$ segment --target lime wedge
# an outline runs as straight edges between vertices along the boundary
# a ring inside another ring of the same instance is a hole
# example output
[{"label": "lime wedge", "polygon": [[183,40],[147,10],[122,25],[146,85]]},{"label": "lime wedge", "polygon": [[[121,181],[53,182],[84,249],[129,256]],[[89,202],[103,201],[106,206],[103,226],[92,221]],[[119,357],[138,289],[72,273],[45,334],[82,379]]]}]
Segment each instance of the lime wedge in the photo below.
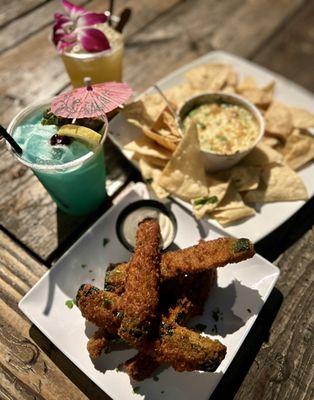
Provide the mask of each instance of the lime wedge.
[{"label": "lime wedge", "polygon": [[68,124],[60,127],[61,128],[57,131],[58,135],[70,137],[74,139],[78,140],[86,144],[87,146],[92,148],[97,146],[100,142],[102,136],[98,133],[89,128],[72,124]]}]

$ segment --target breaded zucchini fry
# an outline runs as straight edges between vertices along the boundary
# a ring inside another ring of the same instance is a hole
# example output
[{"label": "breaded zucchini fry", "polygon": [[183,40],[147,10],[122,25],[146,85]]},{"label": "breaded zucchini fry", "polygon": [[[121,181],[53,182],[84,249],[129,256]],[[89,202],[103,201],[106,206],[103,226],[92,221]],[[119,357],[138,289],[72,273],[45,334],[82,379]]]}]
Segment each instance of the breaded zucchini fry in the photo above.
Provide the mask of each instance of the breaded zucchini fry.
[{"label": "breaded zucchini fry", "polygon": [[128,267],[125,285],[125,291],[121,298],[123,315],[118,333],[120,337],[130,344],[137,348],[142,343],[146,340],[151,333],[154,326],[156,327],[157,315],[157,308],[159,304],[159,281],[160,273],[159,269],[160,263],[160,230],[158,221],[155,219],[146,219],[139,224],[137,232],[136,244],[135,251]]},{"label": "breaded zucchini fry", "polygon": [[120,297],[112,293],[101,290],[89,284],[82,284],[78,291],[76,298],[76,303],[81,312],[83,317],[109,333],[116,334],[121,322],[121,301]]},{"label": "breaded zucchini fry", "polygon": [[123,364],[123,371],[127,372],[130,377],[135,380],[140,381],[150,377],[155,369],[159,366],[159,364],[154,357],[152,357],[142,352],[138,352],[135,356],[128,360]]},{"label": "breaded zucchini fry", "polygon": [[[202,272],[213,268],[222,267],[229,263],[237,263],[252,257],[255,254],[253,244],[247,239],[221,238],[209,241],[201,241],[196,245],[185,249],[169,252],[162,255],[160,267],[161,282],[183,275]],[[128,263],[122,263],[107,271],[105,278],[105,290],[112,291],[116,293],[123,293]]]}]

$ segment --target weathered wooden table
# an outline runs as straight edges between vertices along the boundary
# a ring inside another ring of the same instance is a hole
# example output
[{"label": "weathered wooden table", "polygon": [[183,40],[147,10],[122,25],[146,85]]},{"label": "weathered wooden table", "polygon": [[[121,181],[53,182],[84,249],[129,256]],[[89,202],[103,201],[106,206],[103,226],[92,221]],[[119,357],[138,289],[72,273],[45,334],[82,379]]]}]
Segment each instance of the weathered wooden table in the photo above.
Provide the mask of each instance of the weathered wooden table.
[{"label": "weathered wooden table", "polygon": [[[0,150],[0,399],[11,399],[103,399],[108,397],[50,343],[38,329],[32,325],[18,309],[17,303],[51,265],[112,202],[109,198],[100,213],[84,218],[67,217],[56,210],[55,205],[32,173],[14,161],[1,142]],[[213,49],[223,49],[248,58],[295,81],[310,90],[314,90],[314,2],[310,0],[149,0],[117,0],[117,12],[126,6],[132,7],[133,17],[129,24],[126,37],[125,78],[136,90],[140,91],[176,68]],[[312,199],[297,214],[256,246],[261,254],[278,265],[281,270],[279,281],[240,351],[212,397],[218,399],[307,399],[314,399],[313,314],[313,298],[314,208]],[[60,8],[59,0],[1,0],[0,5],[0,89],[1,99],[0,106],[1,124],[6,125],[17,112],[34,100],[47,98],[61,91],[68,86],[68,79],[58,56],[48,40],[53,12]],[[124,184],[141,178],[126,162],[112,144],[107,143],[109,177],[114,180],[117,175],[124,178]],[[75,1],[94,10],[104,10],[108,2],[99,0],[87,1]]]}]

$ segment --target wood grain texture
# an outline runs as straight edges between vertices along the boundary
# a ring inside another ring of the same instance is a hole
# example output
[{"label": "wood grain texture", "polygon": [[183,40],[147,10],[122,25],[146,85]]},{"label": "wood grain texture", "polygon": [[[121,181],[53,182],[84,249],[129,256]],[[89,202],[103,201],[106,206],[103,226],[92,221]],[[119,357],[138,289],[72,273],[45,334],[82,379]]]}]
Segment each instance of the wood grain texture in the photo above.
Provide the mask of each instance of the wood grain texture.
[{"label": "wood grain texture", "polygon": [[268,399],[277,400],[296,399],[300,400],[313,399],[314,395],[314,339],[313,335],[314,323],[313,311],[314,307],[313,289],[314,277],[314,230],[311,230],[288,250],[285,254],[280,257],[278,263],[281,273],[276,287],[281,292],[284,299],[282,306],[272,327],[268,342],[264,344],[237,394],[236,399],[243,399],[247,400],[254,399],[264,400]]},{"label": "wood grain texture", "polygon": [[296,82],[302,85],[309,90],[314,91],[314,80],[313,75],[314,57],[314,1],[307,1],[304,7],[296,14],[295,18],[280,31],[256,56],[255,61],[268,68],[279,73]]},{"label": "wood grain texture", "polygon": [[0,5],[0,27],[7,24],[12,20],[22,15],[31,11],[36,7],[50,0],[1,0]]},{"label": "wood grain texture", "polygon": [[[51,26],[54,13],[58,11],[61,12],[63,11],[60,0],[51,0],[51,1],[44,3],[32,12],[15,19],[9,23],[1,30],[0,43],[0,53],[18,44],[30,36],[41,30],[48,25]],[[137,13],[132,15],[132,17],[127,27],[128,36],[133,33],[142,25],[144,21],[148,21],[156,16],[156,11],[161,12],[176,3],[179,0],[172,0],[161,4],[155,0],[149,2],[146,7],[142,6],[143,0],[128,0],[116,2],[115,14],[119,14],[124,7],[129,7],[133,10],[136,2]],[[101,12],[108,8],[108,1],[100,0],[96,0],[92,1],[88,0],[76,0],[75,4],[82,5],[87,9],[99,12]]]},{"label": "wood grain texture", "polygon": [[68,399],[88,399],[85,395],[67,378],[54,363],[36,344],[30,337],[30,324],[26,318],[18,309],[17,305],[22,296],[33,286],[46,270],[44,266],[39,264],[7,237],[4,233],[0,231],[0,398],[5,399]]},{"label": "wood grain texture", "polygon": [[216,29],[211,38],[212,47],[219,49],[223,49],[247,57],[253,53],[263,44],[276,32],[285,24],[287,19],[297,11],[304,2],[304,0],[298,0],[294,1],[286,0],[260,0],[254,1],[243,1],[241,5],[233,10],[226,18],[223,24]]}]

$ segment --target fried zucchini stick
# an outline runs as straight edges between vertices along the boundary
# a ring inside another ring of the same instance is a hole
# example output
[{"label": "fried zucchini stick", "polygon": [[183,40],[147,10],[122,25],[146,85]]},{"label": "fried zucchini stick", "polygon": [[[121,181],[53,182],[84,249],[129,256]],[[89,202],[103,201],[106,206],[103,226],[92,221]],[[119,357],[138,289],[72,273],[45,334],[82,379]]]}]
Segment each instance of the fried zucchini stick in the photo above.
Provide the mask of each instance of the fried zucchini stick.
[{"label": "fried zucchini stick", "polygon": [[158,221],[155,219],[146,219],[139,224],[137,232],[135,251],[129,264],[127,271],[124,294],[121,298],[123,315],[122,316],[121,325],[118,331],[119,336],[134,347],[139,347],[148,337],[152,333],[152,329],[158,325],[157,316],[157,308],[159,304],[159,282],[160,272],[159,268],[160,264],[160,230]]},{"label": "fried zucchini stick", "polygon": [[[237,263],[252,257],[255,254],[253,244],[247,239],[220,238],[209,241],[201,241],[196,245],[185,249],[169,252],[162,254],[160,266],[161,282],[183,275],[188,274],[200,273],[213,268],[222,267],[229,263]],[[105,290],[114,292],[119,294],[123,292],[128,268],[128,263],[121,263],[106,272],[105,281]]]},{"label": "fried zucchini stick", "polygon": [[[157,339],[148,340],[143,344],[137,342],[137,349],[153,358],[159,363],[168,363],[174,368],[179,371],[190,371],[194,369],[209,371],[214,371],[225,356],[226,348],[221,343],[202,336],[195,332],[170,321],[165,317],[161,323]],[[80,291],[78,298],[77,304],[85,318],[103,328],[107,325],[111,328],[119,321],[117,309],[113,306],[111,317],[113,322],[109,322],[109,317],[110,309],[105,307],[106,313],[99,309],[99,300],[104,298],[103,294],[108,294],[106,291],[94,290],[88,284]],[[119,296],[111,293],[111,303],[115,305],[119,304]],[[89,303],[93,304],[91,308],[85,305]],[[97,309],[93,306],[97,303]],[[98,311],[100,315],[96,315]],[[86,286],[89,287],[86,291]],[[83,303],[84,307],[81,307]]]},{"label": "fried zucchini stick", "polygon": [[[216,278],[216,268],[203,273],[194,275],[193,276],[183,280],[183,282],[174,282],[165,289],[171,293],[175,289],[175,293],[178,299],[175,305],[169,309],[168,315],[163,315],[163,321],[169,324],[176,323],[181,325],[187,323],[191,317],[202,313],[203,307],[208,295],[210,289]],[[125,362],[122,369],[133,379],[139,381],[150,377],[155,369],[159,366],[158,360],[140,351],[135,356]]]}]

